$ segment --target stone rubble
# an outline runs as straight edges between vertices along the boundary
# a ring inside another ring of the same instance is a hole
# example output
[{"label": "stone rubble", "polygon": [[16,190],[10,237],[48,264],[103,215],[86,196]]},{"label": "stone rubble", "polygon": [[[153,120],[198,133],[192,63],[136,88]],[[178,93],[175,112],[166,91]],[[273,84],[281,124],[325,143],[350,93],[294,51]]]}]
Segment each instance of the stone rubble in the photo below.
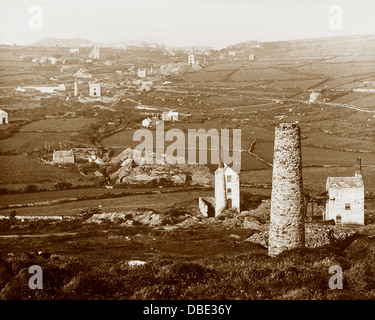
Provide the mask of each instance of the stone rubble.
[{"label": "stone rubble", "polygon": [[[336,225],[332,226],[323,225],[325,226],[313,225],[305,225],[305,246],[311,248],[320,247],[325,245],[332,244],[338,241],[344,240],[349,237],[356,233],[356,228],[346,227]],[[269,231],[262,232],[256,233],[246,239],[248,241],[259,244],[267,248],[268,248],[269,244]]]}]

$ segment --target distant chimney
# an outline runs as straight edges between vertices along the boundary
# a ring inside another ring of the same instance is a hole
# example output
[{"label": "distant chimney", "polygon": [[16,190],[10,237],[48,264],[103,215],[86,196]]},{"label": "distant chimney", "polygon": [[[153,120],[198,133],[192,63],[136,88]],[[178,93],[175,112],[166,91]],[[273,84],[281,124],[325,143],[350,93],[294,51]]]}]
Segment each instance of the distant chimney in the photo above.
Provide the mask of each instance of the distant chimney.
[{"label": "distant chimney", "polygon": [[358,177],[362,177],[362,168],[361,159],[359,156],[356,160],[355,171],[355,176]]},{"label": "distant chimney", "polygon": [[74,95],[75,97],[78,96],[78,86],[77,79],[77,75],[75,75],[74,91]]}]

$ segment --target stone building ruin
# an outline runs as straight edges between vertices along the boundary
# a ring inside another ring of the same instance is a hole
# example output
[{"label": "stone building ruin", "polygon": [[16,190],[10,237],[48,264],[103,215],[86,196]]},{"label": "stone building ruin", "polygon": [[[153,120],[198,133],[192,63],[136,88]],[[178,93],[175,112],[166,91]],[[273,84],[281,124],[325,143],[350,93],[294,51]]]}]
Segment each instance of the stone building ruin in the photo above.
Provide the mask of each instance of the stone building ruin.
[{"label": "stone building ruin", "polygon": [[269,245],[268,252],[270,256],[275,256],[285,250],[300,247],[304,247],[305,243],[304,210],[304,202],[302,172],[301,137],[300,127],[296,124],[288,123],[281,123],[275,130],[275,138],[274,151],[271,208],[269,236]]},{"label": "stone building ruin", "polygon": [[100,97],[101,95],[101,85],[98,83],[89,83],[89,96],[94,97]]},{"label": "stone building ruin", "polygon": [[220,157],[218,168],[215,172],[215,197],[199,197],[199,207],[202,214],[207,217],[211,217],[220,215],[224,210],[229,209],[234,209],[238,212],[240,212],[240,186],[239,175],[231,168],[222,162]]}]

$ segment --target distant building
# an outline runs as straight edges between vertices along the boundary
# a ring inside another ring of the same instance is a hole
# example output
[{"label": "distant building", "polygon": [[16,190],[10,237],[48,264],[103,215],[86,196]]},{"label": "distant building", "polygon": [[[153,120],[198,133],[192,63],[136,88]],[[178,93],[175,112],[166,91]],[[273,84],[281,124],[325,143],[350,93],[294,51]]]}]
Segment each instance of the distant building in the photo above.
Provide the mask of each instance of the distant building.
[{"label": "distant building", "polygon": [[58,151],[54,151],[53,154],[53,162],[59,164],[74,164],[74,154],[73,150],[62,150]]},{"label": "distant building", "polygon": [[178,121],[179,119],[179,113],[171,110],[167,112],[163,112],[161,116],[161,119],[164,121]]},{"label": "distant building", "polygon": [[145,127],[150,127],[151,125],[151,119],[149,118],[144,118],[146,119],[142,120],[142,126]]},{"label": "distant building", "polygon": [[73,75],[76,76],[78,77],[76,78],[84,78],[88,79],[92,78],[92,75],[86,72],[87,71],[81,68]]},{"label": "distant building", "polygon": [[143,67],[142,68],[138,68],[137,73],[138,77],[141,78],[145,78],[147,75],[147,69]]},{"label": "distant building", "polygon": [[196,55],[192,54],[188,56],[188,65],[193,65],[195,62],[195,56]]},{"label": "distant building", "polygon": [[321,100],[322,97],[320,93],[316,92],[313,91],[310,95],[309,103],[312,103],[316,101]]},{"label": "distant building", "polygon": [[375,89],[369,88],[357,88],[352,90],[354,91],[352,92],[358,92],[371,93],[375,93]]},{"label": "distant building", "polygon": [[71,48],[69,52],[71,53],[78,54],[79,52],[79,48]]},{"label": "distant building", "polygon": [[0,124],[8,124],[8,113],[3,110],[0,110]]},{"label": "distant building", "polygon": [[256,58],[255,57],[253,53],[249,55],[249,60],[252,61]]},{"label": "distant building", "polygon": [[78,96],[79,92],[78,94],[78,88],[77,75],[75,76],[74,91],[74,95],[75,97]]},{"label": "distant building", "polygon": [[236,56],[236,51],[234,50],[230,50],[232,51],[228,51],[228,55],[231,56]]},{"label": "distant building", "polygon": [[95,148],[73,148],[74,156],[75,161],[77,162],[82,160],[91,162],[94,161],[99,158],[107,158],[107,156],[108,152],[101,150],[103,149]]},{"label": "distant building", "polygon": [[364,225],[364,186],[362,177],[361,160],[359,157],[357,160],[355,176],[351,177],[327,177],[326,189],[328,193],[328,197],[326,205],[325,220],[335,220],[336,223],[349,224],[357,224]]},{"label": "distant building", "polygon": [[143,120],[142,121],[142,126],[147,127],[154,127],[158,124],[159,124],[161,120],[159,118],[155,117],[149,118],[149,117]]},{"label": "distant building", "polygon": [[101,85],[98,83],[90,83],[89,86],[89,95],[92,97],[100,97],[101,95]]},{"label": "distant building", "polygon": [[51,64],[55,65],[57,60],[55,57],[48,57],[48,62],[49,60]]},{"label": "distant building", "polygon": [[100,59],[100,51],[99,46],[94,46],[93,50],[90,53],[88,57],[88,58],[95,59]]},{"label": "distant building", "polygon": [[140,91],[150,91],[153,85],[153,81],[142,81],[141,88],[140,86]]}]

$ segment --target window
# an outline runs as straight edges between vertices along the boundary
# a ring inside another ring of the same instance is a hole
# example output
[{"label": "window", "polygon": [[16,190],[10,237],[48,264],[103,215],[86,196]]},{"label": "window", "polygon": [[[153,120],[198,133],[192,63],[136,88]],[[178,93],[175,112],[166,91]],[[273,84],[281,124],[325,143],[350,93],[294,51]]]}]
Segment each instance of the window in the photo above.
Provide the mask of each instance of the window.
[{"label": "window", "polygon": [[350,210],[350,203],[345,203],[345,210]]},{"label": "window", "polygon": [[228,183],[231,182],[231,176],[229,176],[231,175],[227,176],[227,181]]},{"label": "window", "polygon": [[231,195],[231,188],[229,188],[227,189],[228,195]]}]

